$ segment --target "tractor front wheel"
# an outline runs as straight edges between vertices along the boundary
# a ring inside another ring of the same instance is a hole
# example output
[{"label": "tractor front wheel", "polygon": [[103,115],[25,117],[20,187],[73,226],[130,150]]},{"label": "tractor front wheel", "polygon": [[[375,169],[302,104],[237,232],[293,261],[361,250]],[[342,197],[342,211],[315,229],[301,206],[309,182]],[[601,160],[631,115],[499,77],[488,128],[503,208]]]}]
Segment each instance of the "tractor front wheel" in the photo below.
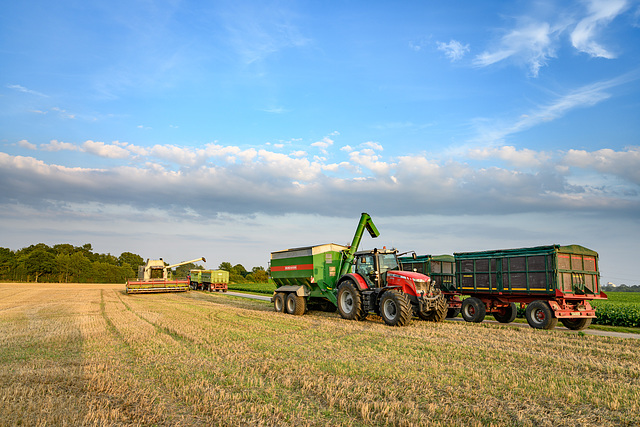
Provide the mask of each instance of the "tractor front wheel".
[{"label": "tractor front wheel", "polygon": [[405,326],[411,321],[413,310],[412,306],[406,294],[400,292],[396,290],[388,290],[383,295],[380,301],[380,315],[388,326]]},{"label": "tractor front wheel", "polygon": [[351,320],[363,320],[367,316],[363,309],[362,297],[359,291],[351,280],[347,280],[340,285],[338,289],[337,299],[338,305],[338,311],[343,318]]},{"label": "tractor front wheel", "polygon": [[418,317],[423,320],[437,322],[442,322],[446,318],[448,311],[448,305],[447,301],[444,296],[440,296],[440,297],[437,301],[436,306],[433,310],[425,314],[426,313],[418,312]]}]

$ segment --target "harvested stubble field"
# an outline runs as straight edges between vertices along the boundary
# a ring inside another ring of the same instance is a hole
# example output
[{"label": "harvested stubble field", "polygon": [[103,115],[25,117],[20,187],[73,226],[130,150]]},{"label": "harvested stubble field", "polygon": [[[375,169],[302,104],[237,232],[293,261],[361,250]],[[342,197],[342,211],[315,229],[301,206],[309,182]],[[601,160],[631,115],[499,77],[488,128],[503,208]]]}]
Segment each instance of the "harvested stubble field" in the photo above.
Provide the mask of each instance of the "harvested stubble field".
[{"label": "harvested stubble field", "polygon": [[640,360],[637,341],[503,326],[448,322],[436,324],[416,320],[405,328],[391,328],[375,317],[363,322],[343,321],[337,314],[316,312],[300,317],[274,313],[269,303],[200,292],[173,294],[125,295],[123,285],[0,284],[0,425],[464,425],[640,425]]}]

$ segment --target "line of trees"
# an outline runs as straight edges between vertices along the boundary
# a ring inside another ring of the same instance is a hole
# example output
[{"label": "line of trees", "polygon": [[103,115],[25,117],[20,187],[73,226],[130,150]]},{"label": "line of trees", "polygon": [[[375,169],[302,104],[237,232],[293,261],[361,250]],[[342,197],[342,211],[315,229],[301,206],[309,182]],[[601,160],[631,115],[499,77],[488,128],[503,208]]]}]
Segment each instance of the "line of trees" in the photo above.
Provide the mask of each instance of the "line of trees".
[{"label": "line of trees", "polygon": [[[127,279],[137,278],[138,266],[146,265],[144,259],[139,255],[129,252],[123,252],[119,257],[109,254],[94,253],[90,243],[80,246],[74,246],[70,244],[58,244],[51,247],[43,243],[39,243],[16,251],[6,248],[0,247],[0,280],[6,281],[27,282],[88,283],[125,283]],[[218,269],[229,271],[230,275],[230,281],[234,283],[257,282],[266,282],[268,278],[267,273],[263,267],[254,267],[251,271],[247,271],[241,264],[232,265],[228,262],[222,262]],[[174,278],[186,278],[192,268],[203,268],[194,264],[188,264],[177,267],[173,275]]]}]

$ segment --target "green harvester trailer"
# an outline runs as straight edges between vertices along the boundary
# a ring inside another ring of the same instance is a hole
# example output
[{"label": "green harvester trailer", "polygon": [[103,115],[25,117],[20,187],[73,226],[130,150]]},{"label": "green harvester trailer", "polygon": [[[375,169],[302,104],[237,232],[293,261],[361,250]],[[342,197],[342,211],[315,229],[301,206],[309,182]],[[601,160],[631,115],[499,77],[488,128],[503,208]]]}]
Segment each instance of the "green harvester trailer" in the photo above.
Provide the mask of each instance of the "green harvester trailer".
[{"label": "green harvester trailer", "polygon": [[532,327],[540,329],[553,329],[559,320],[568,328],[578,330],[587,327],[596,316],[594,309],[588,301],[595,299],[606,299],[607,295],[600,291],[600,280],[598,266],[598,253],[580,245],[550,245],[527,248],[458,253],[454,253],[455,261],[456,288],[460,294],[471,296],[462,302],[462,314],[466,321],[481,322],[487,313],[491,313],[500,322],[507,323],[515,319],[518,302],[523,309],[526,305],[525,317]]},{"label": "green harvester trailer", "polygon": [[[300,298],[307,298],[310,303],[317,303],[323,308],[328,310],[333,308],[337,305],[335,289],[336,282],[339,277],[343,251],[348,251],[348,247],[331,243],[314,246],[304,247],[272,252],[271,257],[271,276],[279,292],[289,292]],[[303,304],[297,304],[296,307],[303,307]],[[304,313],[293,313],[298,315]]]},{"label": "green harvester trailer", "polygon": [[220,291],[227,292],[229,280],[229,272],[224,270],[203,270],[196,269],[190,270],[190,274],[189,278],[190,288],[194,290],[205,290],[210,292],[215,291]]}]

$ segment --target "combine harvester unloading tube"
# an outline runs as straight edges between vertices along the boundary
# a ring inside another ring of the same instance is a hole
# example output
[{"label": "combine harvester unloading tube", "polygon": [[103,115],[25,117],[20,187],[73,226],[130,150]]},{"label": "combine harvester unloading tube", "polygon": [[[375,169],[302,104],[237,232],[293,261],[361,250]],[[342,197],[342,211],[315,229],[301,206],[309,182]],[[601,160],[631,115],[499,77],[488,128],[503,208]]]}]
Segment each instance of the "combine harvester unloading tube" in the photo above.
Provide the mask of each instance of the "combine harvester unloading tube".
[{"label": "combine harvester unloading tube", "polygon": [[147,260],[146,266],[139,266],[137,280],[127,280],[126,289],[127,294],[134,293],[149,293],[172,292],[185,292],[190,290],[189,279],[177,280],[170,279],[171,274],[170,270],[175,267],[200,261],[206,262],[205,257],[187,261],[171,265],[165,265],[163,259],[155,260]]}]

